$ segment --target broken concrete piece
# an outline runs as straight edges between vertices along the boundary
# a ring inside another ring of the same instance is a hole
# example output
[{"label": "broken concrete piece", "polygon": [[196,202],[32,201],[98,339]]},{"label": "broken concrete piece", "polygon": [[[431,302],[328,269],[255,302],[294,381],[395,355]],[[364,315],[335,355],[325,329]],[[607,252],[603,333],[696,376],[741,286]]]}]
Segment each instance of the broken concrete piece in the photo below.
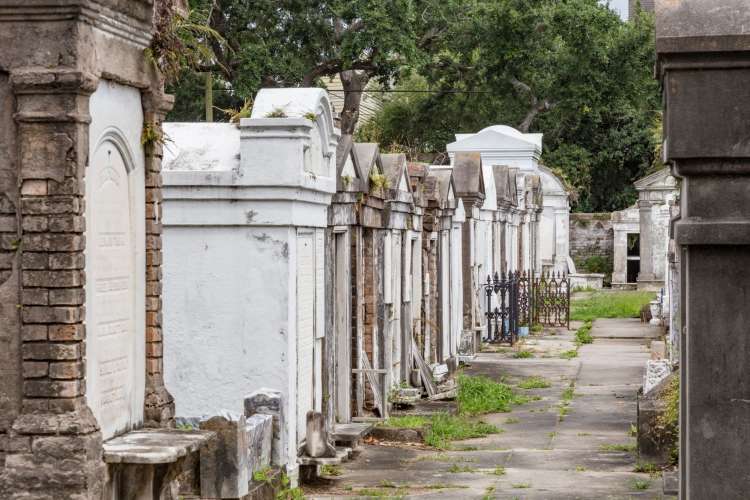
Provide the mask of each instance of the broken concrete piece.
[{"label": "broken concrete piece", "polygon": [[431,366],[432,374],[433,378],[436,383],[440,383],[447,377],[449,373],[449,369],[447,364],[436,364]]},{"label": "broken concrete piece", "polygon": [[273,434],[273,417],[269,415],[256,414],[246,418],[246,428],[248,448],[248,468],[251,473],[267,468],[271,465],[271,461]]},{"label": "broken concrete piece", "polygon": [[321,412],[311,410],[306,413],[306,437],[305,452],[309,457],[316,458],[332,458],[336,456],[336,448],[329,442],[328,435],[326,428],[325,418]]},{"label": "broken concrete piece", "polygon": [[399,388],[391,392],[391,403],[398,405],[413,405],[418,402],[421,398],[421,389],[415,388]]},{"label": "broken concrete piece", "polygon": [[248,494],[249,490],[250,472],[248,465],[248,440],[245,417],[239,414],[236,419],[228,419],[225,411],[225,416],[215,416],[201,423],[201,429],[213,431],[217,437],[210,441],[200,455],[200,472],[201,498],[219,498],[223,499],[240,498]]},{"label": "broken concrete piece", "polygon": [[656,386],[672,372],[671,364],[669,360],[662,359],[658,360],[651,360],[647,361],[646,372],[645,370],[644,378],[643,391],[644,395],[648,395],[651,390]]},{"label": "broken concrete piece", "polygon": [[282,465],[282,458],[284,454],[281,432],[284,420],[283,405],[283,397],[280,391],[267,388],[262,388],[246,396],[244,401],[245,417],[247,418],[256,414],[273,416],[273,430],[271,464],[275,465]]}]

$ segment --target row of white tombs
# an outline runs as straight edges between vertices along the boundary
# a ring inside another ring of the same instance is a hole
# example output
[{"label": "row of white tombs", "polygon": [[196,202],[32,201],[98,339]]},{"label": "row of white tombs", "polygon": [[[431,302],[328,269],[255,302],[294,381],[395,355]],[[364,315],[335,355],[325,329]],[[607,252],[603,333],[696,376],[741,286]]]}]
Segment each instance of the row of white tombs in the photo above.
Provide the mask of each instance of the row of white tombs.
[{"label": "row of white tombs", "polygon": [[[558,180],[540,164],[541,134],[523,134],[507,126],[490,127],[477,134],[460,135],[448,148],[452,163],[442,166],[408,162],[404,154],[383,154],[377,144],[358,143],[336,131],[327,95],[319,89],[273,89],[259,92],[250,118],[238,123],[166,123],[163,167],[164,373],[166,387],[175,398],[177,418],[185,422],[226,411],[242,414],[247,394],[277,395],[282,416],[273,451],[274,463],[294,472],[308,440],[307,412],[321,412],[328,430],[388,414],[395,398],[411,394],[433,396],[442,390],[433,375],[476,353],[482,341],[512,342],[536,323],[563,325],[568,323],[569,279],[567,194]],[[392,390],[412,386],[412,392]]]}]

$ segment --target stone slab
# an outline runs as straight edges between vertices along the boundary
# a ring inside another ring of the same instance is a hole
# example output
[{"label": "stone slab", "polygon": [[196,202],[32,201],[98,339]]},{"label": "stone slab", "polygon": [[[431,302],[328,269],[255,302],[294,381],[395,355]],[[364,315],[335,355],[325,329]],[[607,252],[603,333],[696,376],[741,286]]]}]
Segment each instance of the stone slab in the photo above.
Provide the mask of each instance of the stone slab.
[{"label": "stone slab", "polygon": [[213,432],[208,431],[163,429],[143,429],[137,431],[133,431],[104,442],[103,447],[103,460],[108,463],[137,464],[162,464],[175,462],[180,458],[198,450],[217,435]]}]

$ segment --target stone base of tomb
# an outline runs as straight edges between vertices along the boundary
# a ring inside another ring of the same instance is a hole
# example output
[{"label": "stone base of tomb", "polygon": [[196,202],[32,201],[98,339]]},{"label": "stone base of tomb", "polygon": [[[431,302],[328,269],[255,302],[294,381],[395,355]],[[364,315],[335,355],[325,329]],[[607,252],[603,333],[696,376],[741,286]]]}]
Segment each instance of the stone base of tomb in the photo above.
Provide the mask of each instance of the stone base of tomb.
[{"label": "stone base of tomb", "polygon": [[74,411],[56,414],[48,413],[32,413],[20,415],[14,422],[6,450],[5,465],[0,478],[0,499],[55,499],[62,498],[74,500],[98,499],[102,497],[106,475],[106,466],[102,458],[102,440],[96,420],[89,409],[84,406]]}]

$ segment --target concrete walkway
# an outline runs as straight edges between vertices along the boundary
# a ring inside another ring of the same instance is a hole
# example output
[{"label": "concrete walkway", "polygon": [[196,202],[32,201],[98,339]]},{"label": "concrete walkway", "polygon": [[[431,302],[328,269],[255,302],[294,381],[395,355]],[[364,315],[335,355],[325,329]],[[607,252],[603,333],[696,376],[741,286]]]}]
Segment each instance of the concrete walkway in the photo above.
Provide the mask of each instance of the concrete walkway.
[{"label": "concrete walkway", "polygon": [[593,329],[597,337],[594,343],[580,347],[578,357],[571,359],[560,358],[561,353],[575,348],[573,332],[565,330],[528,339],[521,348],[534,352],[534,358],[516,359],[510,349],[480,354],[465,373],[472,375],[482,374],[515,386],[526,377],[542,376],[552,385],[548,388],[517,391],[540,399],[514,408],[512,412],[486,415],[482,419],[499,427],[503,432],[482,438],[456,442],[450,451],[433,450],[419,445],[408,446],[383,443],[365,446],[359,457],[341,468],[341,475],[305,490],[308,498],[372,497],[457,499],[472,498],[566,499],[663,498],[661,477],[636,472],[635,439],[629,434],[636,419],[636,393],[641,385],[645,363],[649,356],[647,344],[655,329],[642,326],[638,321],[596,320]]}]

